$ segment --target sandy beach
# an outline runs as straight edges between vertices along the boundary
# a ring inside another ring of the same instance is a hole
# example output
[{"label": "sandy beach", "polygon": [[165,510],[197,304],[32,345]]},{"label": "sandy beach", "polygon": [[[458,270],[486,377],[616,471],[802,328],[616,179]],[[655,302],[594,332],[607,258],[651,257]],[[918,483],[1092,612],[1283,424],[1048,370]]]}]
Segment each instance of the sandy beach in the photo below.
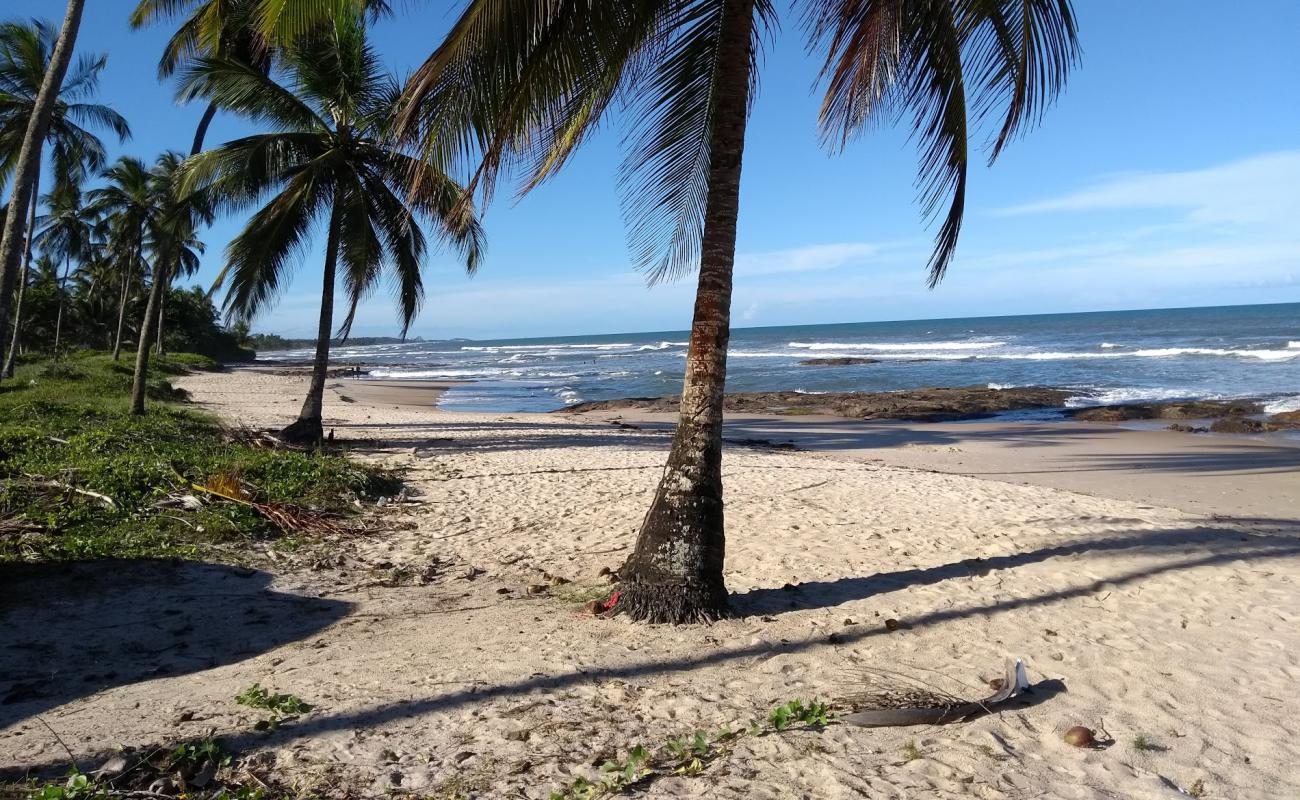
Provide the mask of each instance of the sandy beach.
[{"label": "sandy beach", "polygon": [[[607,759],[701,729],[742,727],[793,697],[833,701],[875,686],[926,685],[964,697],[982,697],[1008,657],[1023,658],[1040,690],[1033,702],[969,722],[937,727],[864,729],[843,725],[744,740],[697,776],[666,776],[635,792],[641,798],[878,798],[1279,798],[1299,796],[1300,534],[1295,445],[1283,441],[1126,430],[1104,425],[1005,423],[862,424],[830,419],[732,418],[724,464],[728,506],[727,581],[737,616],[711,626],[651,627],[581,614],[581,602],[607,588],[601,568],[617,569],[629,548],[663,465],[671,419],[620,415],[468,414],[432,410],[431,387],[334,380],[326,396],[325,426],[364,456],[405,472],[413,497],[383,510],[389,529],[331,544],[328,558],[308,562],[276,552],[272,568],[249,570],[190,564],[142,565],[113,574],[63,576],[92,589],[72,617],[46,571],[15,587],[29,602],[0,610],[5,631],[17,640],[0,654],[0,674],[28,674],[34,659],[48,672],[41,693],[0,708],[0,769],[8,772],[67,759],[52,730],[87,764],[116,751],[215,732],[237,748],[260,750],[303,789],[357,788],[359,794],[541,798]],[[305,384],[303,377],[237,371],[179,379],[196,402],[234,423],[278,428],[296,414]],[[304,698],[313,710],[266,735],[252,730],[258,714],[232,700],[253,682]],[[1073,749],[1061,735],[1075,724],[1103,730],[1114,743],[1098,749]]]}]

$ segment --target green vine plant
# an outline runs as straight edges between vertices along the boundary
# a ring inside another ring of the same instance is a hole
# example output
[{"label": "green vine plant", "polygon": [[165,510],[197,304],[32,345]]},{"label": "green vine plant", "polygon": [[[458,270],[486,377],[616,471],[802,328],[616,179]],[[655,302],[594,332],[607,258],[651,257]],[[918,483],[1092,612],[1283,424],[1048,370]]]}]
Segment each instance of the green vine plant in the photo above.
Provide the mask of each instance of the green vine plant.
[{"label": "green vine plant", "polygon": [[303,714],[311,710],[312,706],[305,702],[298,696],[291,694],[275,693],[262,687],[258,683],[254,683],[234,698],[237,704],[269,711],[271,716],[254,724],[254,729],[263,732],[269,732],[277,729],[281,721]]},{"label": "green vine plant", "polygon": [[709,763],[730,751],[739,740],[746,736],[753,738],[798,729],[819,730],[831,724],[834,718],[827,704],[796,699],[775,707],[763,721],[755,721],[744,731],[734,731],[727,725],[715,731],[695,730],[692,735],[673,737],[653,751],[640,744],[633,747],[623,761],[608,761],[601,765],[599,778],[594,781],[584,776],[577,777],[568,785],[550,794],[548,800],[595,800],[620,794],[625,790],[654,777],[671,774],[693,776],[701,774]]}]

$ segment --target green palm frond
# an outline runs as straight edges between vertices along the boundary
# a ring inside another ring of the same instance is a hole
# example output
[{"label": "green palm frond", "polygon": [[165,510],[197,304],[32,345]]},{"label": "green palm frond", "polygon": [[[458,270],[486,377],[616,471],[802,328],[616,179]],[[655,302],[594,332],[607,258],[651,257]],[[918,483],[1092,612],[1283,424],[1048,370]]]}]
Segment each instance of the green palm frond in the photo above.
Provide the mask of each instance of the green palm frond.
[{"label": "green palm frond", "polygon": [[240,233],[229,244],[226,250],[226,264],[214,283],[214,290],[229,280],[229,289],[225,306],[234,319],[251,320],[271,301],[278,297],[292,267],[298,263],[305,250],[313,224],[323,216],[333,196],[329,185],[313,170],[305,170],[296,174],[273,200],[253,215]]},{"label": "green palm frond", "polygon": [[185,101],[202,98],[238,115],[273,126],[277,130],[329,129],[329,123],[299,96],[250,64],[229,59],[201,57],[196,59],[182,74],[178,95]]}]

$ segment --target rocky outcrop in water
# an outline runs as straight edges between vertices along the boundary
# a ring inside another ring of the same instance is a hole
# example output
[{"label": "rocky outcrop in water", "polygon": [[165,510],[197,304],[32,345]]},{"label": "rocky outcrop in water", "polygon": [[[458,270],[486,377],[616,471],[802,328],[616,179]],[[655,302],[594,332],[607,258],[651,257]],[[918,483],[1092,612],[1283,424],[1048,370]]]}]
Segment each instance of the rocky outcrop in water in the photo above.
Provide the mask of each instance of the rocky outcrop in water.
[{"label": "rocky outcrop in water", "polygon": [[1220,401],[1205,400],[1161,403],[1130,404],[1090,407],[1072,410],[1070,414],[1074,419],[1085,421],[1115,422],[1137,420],[1160,420],[1216,419],[1227,417],[1244,417],[1261,413],[1263,408],[1257,403],[1246,401]]},{"label": "rocky outcrop in water", "polygon": [[[813,394],[794,392],[761,392],[728,394],[725,400],[725,410],[735,413],[759,413],[789,415],[822,415],[861,419],[936,421],[978,418],[1006,411],[1060,408],[1074,393],[1051,388],[1031,387],[1000,389],[981,387],[958,387],[875,393],[857,392]],[[677,412],[679,400],[677,396],[658,398],[637,398],[581,403],[561,410],[565,413],[619,410],[636,410],[652,412]]]}]

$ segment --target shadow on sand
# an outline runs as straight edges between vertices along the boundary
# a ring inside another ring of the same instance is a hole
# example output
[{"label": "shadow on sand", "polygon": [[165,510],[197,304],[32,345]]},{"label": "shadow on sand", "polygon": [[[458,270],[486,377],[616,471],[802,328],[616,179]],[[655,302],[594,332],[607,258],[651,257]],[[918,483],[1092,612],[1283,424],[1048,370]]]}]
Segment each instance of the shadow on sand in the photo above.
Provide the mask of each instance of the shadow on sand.
[{"label": "shadow on sand", "polygon": [[272,576],[266,572],[223,565],[165,560],[124,561],[103,560],[32,565],[0,564],[0,729],[49,709],[105,689],[166,676],[186,674],[238,662],[321,631],[348,613],[349,603],[285,594],[268,589]]}]

